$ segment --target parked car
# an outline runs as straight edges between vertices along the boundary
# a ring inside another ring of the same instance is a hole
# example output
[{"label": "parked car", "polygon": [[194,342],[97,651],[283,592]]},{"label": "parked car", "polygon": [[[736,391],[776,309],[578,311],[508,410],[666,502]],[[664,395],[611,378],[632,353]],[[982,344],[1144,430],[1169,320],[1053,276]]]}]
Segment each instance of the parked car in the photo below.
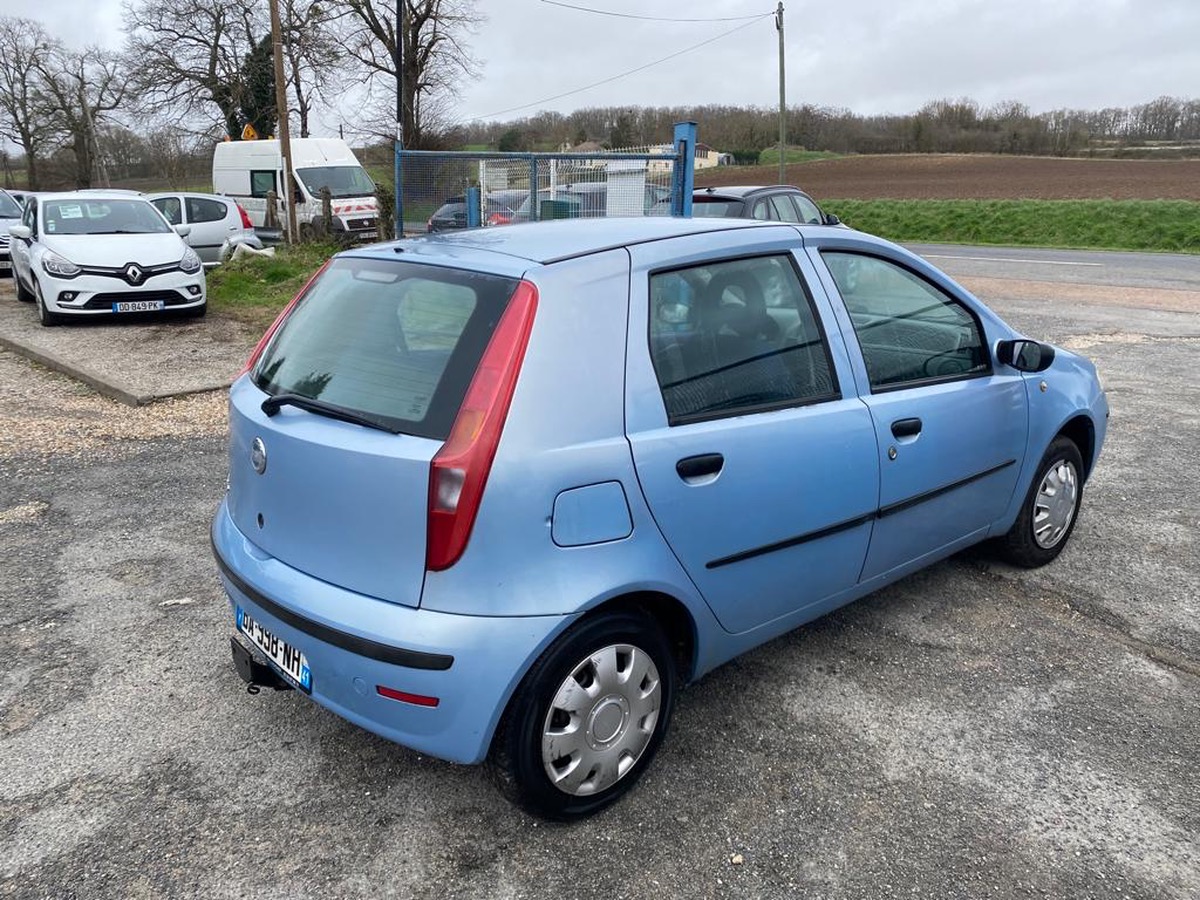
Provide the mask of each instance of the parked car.
[{"label": "parked car", "polygon": [[737,220],[648,217],[518,225],[358,249],[337,255],[278,319],[230,390],[229,487],[211,526],[212,546],[231,605],[233,657],[239,674],[253,684],[290,686],[361,727],[425,753],[462,763],[490,762],[521,804],[551,819],[578,819],[611,804],[643,774],[668,728],[679,688],[749,649],[985,538],[1018,566],[1048,564],[1066,547],[1106,434],[1107,400],[1090,361],[1025,337],[932,265],[894,244],[846,229]]},{"label": "parked car", "polygon": [[7,277],[12,275],[11,255],[9,246],[10,238],[8,230],[10,226],[19,224],[22,212],[20,204],[6,191],[0,189],[0,277]]},{"label": "parked car", "polygon": [[608,182],[581,182],[564,184],[553,189],[539,189],[537,197],[538,207],[536,216],[530,216],[530,198],[526,192],[511,221],[516,222],[527,222],[534,220],[604,217],[615,216],[669,214],[670,188],[645,183],[632,191],[618,189],[610,201]]},{"label": "parked car", "polygon": [[196,252],[206,267],[215,266],[227,259],[237,244],[245,244],[255,249],[263,249],[263,243],[257,235],[246,211],[234,200],[228,197],[198,193],[174,192],[149,195],[146,199],[158,209],[172,226],[184,225],[191,228],[184,240]]},{"label": "parked car", "polygon": [[[528,192],[520,191],[501,191],[488,194],[484,201],[484,210],[481,210],[481,224],[492,225],[510,224],[515,214],[512,202],[519,204],[521,197],[528,198]],[[449,198],[427,221],[427,233],[463,229],[468,226],[467,199],[464,195]]]},{"label": "parked car", "polygon": [[172,229],[160,213],[145,199],[119,194],[73,193],[37,195],[26,204],[20,224],[9,228],[18,299],[36,303],[41,323],[48,326],[76,317],[174,310],[193,316],[203,316],[206,308],[205,277],[200,259],[181,237],[189,228],[185,225]]},{"label": "parked car", "polygon": [[698,189],[694,191],[692,213],[696,217],[751,218],[761,220],[808,224],[841,225],[837,216],[823,212],[817,203],[807,193],[788,185],[769,186],[726,186]]}]

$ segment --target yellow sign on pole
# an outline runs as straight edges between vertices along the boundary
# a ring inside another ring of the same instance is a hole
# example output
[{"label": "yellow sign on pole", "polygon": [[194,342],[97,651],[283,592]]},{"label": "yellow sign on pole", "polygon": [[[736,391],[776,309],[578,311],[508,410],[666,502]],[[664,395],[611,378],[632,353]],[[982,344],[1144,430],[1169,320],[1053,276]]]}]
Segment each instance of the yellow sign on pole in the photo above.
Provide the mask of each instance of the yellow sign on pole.
[{"label": "yellow sign on pole", "polygon": [[250,141],[258,139],[258,134],[251,124],[247,123],[243,129],[242,134],[242,140]]}]

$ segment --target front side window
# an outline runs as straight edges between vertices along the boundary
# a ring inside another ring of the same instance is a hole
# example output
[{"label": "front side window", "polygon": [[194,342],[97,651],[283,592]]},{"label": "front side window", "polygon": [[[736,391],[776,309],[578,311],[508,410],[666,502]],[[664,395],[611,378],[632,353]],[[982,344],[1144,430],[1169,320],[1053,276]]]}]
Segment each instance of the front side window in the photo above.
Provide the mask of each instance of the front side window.
[{"label": "front side window", "polygon": [[164,216],[172,226],[182,224],[182,211],[180,201],[178,197],[166,197],[164,198],[157,198],[150,201]]},{"label": "front side window", "polygon": [[650,339],[652,358],[670,425],[830,400],[839,396],[828,349],[810,299],[788,255],[725,261],[653,274],[650,279]]},{"label": "front side window", "polygon": [[873,391],[907,386],[918,383],[990,374],[990,359],[979,322],[964,305],[934,285],[896,263],[870,256],[841,252],[822,253],[853,323]]},{"label": "front side window", "polygon": [[268,346],[251,376],[260,389],[270,394],[296,394],[373,418],[403,433],[445,440],[486,346],[517,282],[500,276],[388,261],[347,258],[334,260],[293,309]]},{"label": "front side window", "polygon": [[21,207],[17,203],[11,196],[4,192],[0,191],[0,218],[13,219],[20,218],[22,213]]}]

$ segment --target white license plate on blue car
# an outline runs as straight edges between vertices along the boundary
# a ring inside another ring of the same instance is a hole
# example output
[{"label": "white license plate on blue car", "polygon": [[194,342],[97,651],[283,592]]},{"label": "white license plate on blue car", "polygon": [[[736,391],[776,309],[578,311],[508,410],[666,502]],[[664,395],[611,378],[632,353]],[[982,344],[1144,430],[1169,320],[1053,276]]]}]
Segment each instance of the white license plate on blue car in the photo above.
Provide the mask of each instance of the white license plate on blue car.
[{"label": "white license plate on blue car", "polygon": [[247,637],[293,684],[306,693],[312,693],[312,675],[306,656],[301,652],[273,634],[254,619],[240,607],[236,608],[236,623],[238,631]]},{"label": "white license plate on blue car", "polygon": [[160,311],[164,309],[164,301],[160,300],[140,300],[138,301],[132,301],[114,302],[111,310],[115,313]]}]

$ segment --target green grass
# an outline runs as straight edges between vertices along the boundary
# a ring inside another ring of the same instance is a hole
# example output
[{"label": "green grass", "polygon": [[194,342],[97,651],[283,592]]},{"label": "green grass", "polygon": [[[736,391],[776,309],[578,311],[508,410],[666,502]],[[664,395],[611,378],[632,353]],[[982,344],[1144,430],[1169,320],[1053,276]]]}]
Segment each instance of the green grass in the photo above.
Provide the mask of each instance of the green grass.
[{"label": "green grass", "polygon": [[[801,148],[788,147],[785,152],[785,164],[804,163],[817,160],[838,158],[844,155],[830,151],[812,151]],[[778,165],[779,157],[778,149],[774,147],[761,150],[758,159],[758,165]]]},{"label": "green grass", "polygon": [[207,276],[209,310],[213,313],[227,316],[265,329],[319,267],[340,248],[332,244],[304,244],[294,247],[278,246],[274,258],[246,257],[226,263],[210,271]]},{"label": "green grass", "polygon": [[827,200],[821,205],[852,227],[897,241],[1200,253],[1200,202],[1167,200],[1135,201],[1099,200]]}]

